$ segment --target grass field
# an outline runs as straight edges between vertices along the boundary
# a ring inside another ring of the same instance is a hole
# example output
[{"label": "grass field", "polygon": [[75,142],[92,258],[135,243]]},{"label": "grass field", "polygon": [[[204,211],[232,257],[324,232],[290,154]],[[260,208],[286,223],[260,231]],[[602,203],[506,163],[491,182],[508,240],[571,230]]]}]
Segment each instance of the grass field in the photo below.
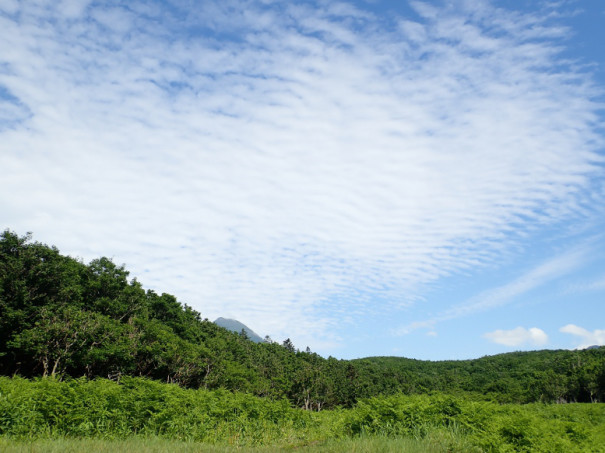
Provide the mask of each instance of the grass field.
[{"label": "grass field", "polygon": [[351,452],[364,453],[423,453],[466,452],[481,451],[458,438],[453,438],[445,433],[441,433],[423,439],[373,437],[353,439],[318,441],[288,445],[278,445],[259,447],[240,447],[170,440],[156,437],[135,437],[119,440],[97,439],[41,439],[29,440],[0,438],[0,450],[4,453],[77,453],[82,452],[93,453],[128,453],[132,452],[151,453],[195,453],[199,452],[218,453],[241,452],[259,453],[280,452],[293,452],[302,451],[311,453],[320,452],[347,453]]}]

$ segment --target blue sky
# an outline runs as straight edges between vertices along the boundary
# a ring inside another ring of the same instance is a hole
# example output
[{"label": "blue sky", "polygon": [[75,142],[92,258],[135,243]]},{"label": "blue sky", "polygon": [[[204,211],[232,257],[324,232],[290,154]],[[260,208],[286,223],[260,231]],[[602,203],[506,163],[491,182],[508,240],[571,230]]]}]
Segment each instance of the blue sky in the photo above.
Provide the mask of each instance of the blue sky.
[{"label": "blue sky", "polygon": [[604,125],[605,56],[599,47],[605,40],[605,4],[600,1],[550,1],[520,2],[499,0],[310,2],[252,1],[0,1],[0,225],[48,244],[85,261],[104,255],[125,266],[146,288],[171,293],[209,318],[231,317],[278,341],[290,337],[296,346],[341,358],[391,354],[430,360],[468,358],[515,350],[582,347],[605,343],[605,134]]}]

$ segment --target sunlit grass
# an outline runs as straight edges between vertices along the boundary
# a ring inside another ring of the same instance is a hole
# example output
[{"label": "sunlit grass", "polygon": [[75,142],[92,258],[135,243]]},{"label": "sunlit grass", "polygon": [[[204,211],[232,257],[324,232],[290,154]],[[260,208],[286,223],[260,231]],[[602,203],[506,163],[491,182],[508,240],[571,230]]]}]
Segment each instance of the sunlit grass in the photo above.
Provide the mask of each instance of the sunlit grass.
[{"label": "sunlit grass", "polygon": [[260,453],[306,451],[304,452],[355,453],[421,453],[466,452],[478,451],[460,439],[444,433],[436,433],[424,439],[376,437],[367,437],[352,439],[321,441],[317,440],[304,443],[295,443],[288,445],[271,445],[262,447],[232,446],[170,440],[157,437],[142,437],[134,436],[130,438],[117,440],[111,439],[74,439],[68,438],[31,440],[0,438],[0,450],[4,453],[125,453],[129,452],[156,453],[195,453],[199,452],[218,453],[241,452]]}]

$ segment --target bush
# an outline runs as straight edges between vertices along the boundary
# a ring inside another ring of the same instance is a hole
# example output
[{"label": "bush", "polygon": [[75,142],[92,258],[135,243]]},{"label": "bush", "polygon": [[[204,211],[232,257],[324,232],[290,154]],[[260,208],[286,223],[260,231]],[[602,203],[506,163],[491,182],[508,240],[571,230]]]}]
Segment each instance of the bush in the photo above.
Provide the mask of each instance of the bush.
[{"label": "bush", "polygon": [[120,383],[104,379],[88,380],[83,378],[64,381],[48,378],[30,379],[0,377],[0,436],[15,438],[67,437],[124,439],[136,435],[237,446],[247,445],[306,444],[313,441],[375,437],[386,438],[441,439],[454,445],[475,446],[484,451],[540,451],[545,452],[600,451],[605,443],[605,406],[601,404],[581,404],[551,405],[537,404],[519,405],[467,400],[445,395],[399,395],[361,400],[354,408],[314,412],[291,408],[287,400],[272,401],[247,394],[224,391],[194,390],[141,378],[123,378]]}]

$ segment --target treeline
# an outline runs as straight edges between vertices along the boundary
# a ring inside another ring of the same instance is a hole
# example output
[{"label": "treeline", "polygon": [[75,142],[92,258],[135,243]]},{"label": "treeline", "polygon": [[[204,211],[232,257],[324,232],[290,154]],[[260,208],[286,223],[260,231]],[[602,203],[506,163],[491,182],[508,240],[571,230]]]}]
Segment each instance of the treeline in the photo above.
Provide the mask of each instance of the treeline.
[{"label": "treeline", "polygon": [[271,342],[257,344],[217,326],[171,295],[147,290],[135,279],[129,279],[129,271],[106,258],[95,259],[88,264],[60,254],[56,248],[32,241],[30,235],[20,236],[6,229],[0,237],[0,374],[33,377],[40,376],[101,377],[118,381],[125,376],[139,376],[192,388],[233,390],[276,400],[286,397],[294,407],[317,410],[340,406],[351,407],[361,398],[399,393],[420,394],[435,392],[457,393],[465,392],[477,399],[491,399],[501,402],[605,402],[605,348],[580,351],[545,351],[506,354],[469,361],[430,362],[388,357],[348,361],[322,357],[314,353],[298,351],[288,339],[282,344]]},{"label": "treeline", "polygon": [[401,389],[410,394],[437,392],[456,393],[463,392],[480,394],[483,398],[502,403],[554,402],[558,403],[579,402],[605,402],[605,347],[595,349],[574,351],[564,350],[547,350],[527,352],[516,352],[484,357],[472,360],[430,362],[392,357],[375,357],[353,361],[358,368],[364,369],[363,374],[373,376],[385,385],[384,393],[392,393],[387,389],[393,385],[388,383],[399,380]]}]

